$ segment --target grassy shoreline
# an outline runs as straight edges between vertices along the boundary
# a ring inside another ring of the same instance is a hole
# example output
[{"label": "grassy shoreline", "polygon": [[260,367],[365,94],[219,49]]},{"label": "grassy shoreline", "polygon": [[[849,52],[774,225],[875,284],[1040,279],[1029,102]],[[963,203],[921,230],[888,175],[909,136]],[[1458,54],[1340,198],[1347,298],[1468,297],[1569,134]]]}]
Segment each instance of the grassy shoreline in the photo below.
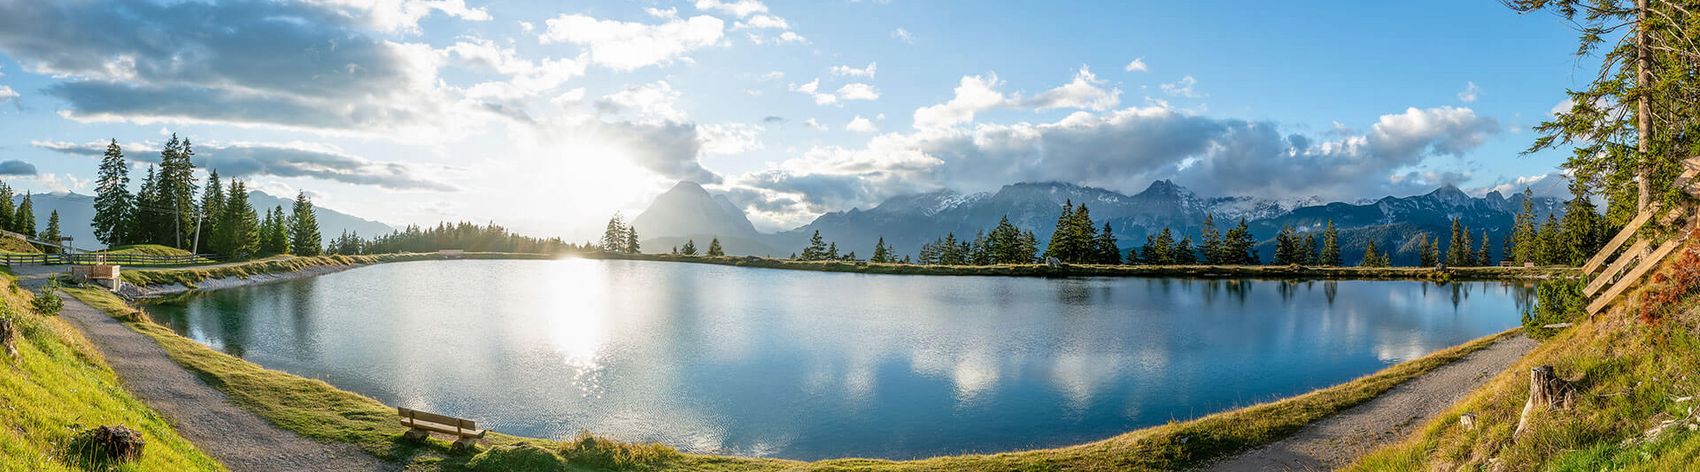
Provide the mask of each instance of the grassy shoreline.
[{"label": "grassy shoreline", "polygon": [[[125,283],[147,287],[178,285],[193,289],[200,283],[211,279],[234,278],[246,279],[258,275],[295,272],[322,267],[336,267],[345,268],[378,263],[444,259],[437,253],[399,253],[395,254],[361,255],[289,256],[277,256],[231,264],[208,267],[152,268],[121,271],[121,276]],[[513,253],[466,253],[460,259],[553,259],[560,256],[545,254]]]},{"label": "grassy shoreline", "polygon": [[980,266],[956,266],[829,261],[803,261],[745,256],[690,256],[670,254],[625,254],[589,252],[570,254],[577,258],[695,263],[771,269],[896,275],[1056,277],[1166,277],[1260,279],[1413,280],[1437,281],[1458,280],[1540,280],[1577,276],[1577,269],[1569,267],[1462,267],[1443,269],[1408,267],[1331,267],[1309,266],[1211,266],[1203,265],[1169,266],[1073,264],[1052,268],[1042,264],[1011,264]]},{"label": "grassy shoreline", "polygon": [[[525,438],[493,433],[488,437],[488,449],[476,456],[447,456],[447,443],[435,440],[422,447],[397,441],[403,430],[395,421],[393,410],[374,399],[339,389],[324,382],[267,369],[179,336],[165,327],[141,321],[125,324],[160,343],[177,362],[194,371],[240,405],[286,429],[314,439],[355,444],[375,456],[417,469],[438,470],[477,470],[531,464],[518,470],[568,470],[579,467],[654,470],[1027,470],[1156,470],[1194,467],[1286,437],[1308,423],[1371,399],[1396,385],[1486,347],[1515,331],[1492,335],[1399,364],[1348,382],[1292,397],[1159,426],[1137,430],[1092,443],[1048,449],[939,457],[908,461],[849,458],[810,462],[683,453],[664,446],[628,444],[586,435],[565,441]],[[79,288],[66,290],[79,299],[127,320],[137,310],[116,296],[97,289]]]}]

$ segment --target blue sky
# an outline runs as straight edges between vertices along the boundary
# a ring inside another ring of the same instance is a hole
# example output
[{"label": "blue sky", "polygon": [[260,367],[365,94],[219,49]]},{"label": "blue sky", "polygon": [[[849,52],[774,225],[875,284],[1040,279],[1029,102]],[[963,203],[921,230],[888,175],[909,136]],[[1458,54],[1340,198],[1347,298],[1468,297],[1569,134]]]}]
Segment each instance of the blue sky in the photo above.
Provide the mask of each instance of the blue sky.
[{"label": "blue sky", "polygon": [[1448,182],[1477,193],[1493,188],[1556,191],[1558,154],[1518,157],[1535,135],[1528,128],[1546,118],[1593,65],[1572,55],[1575,33],[1556,16],[1515,14],[1495,1],[1401,2],[1239,2],[651,1],[519,2],[515,1],[71,2],[0,1],[0,160],[9,184],[32,191],[90,191],[100,142],[116,138],[138,162],[154,156],[171,131],[193,138],[203,163],[274,194],[308,191],[326,206],[395,224],[456,220],[495,221],[526,232],[586,239],[615,211],[633,214],[677,180],[695,180],[730,196],[764,229],[790,228],[826,211],[871,206],[892,195],[933,190],[987,191],[1018,181],[1063,180],[1133,193],[1164,177],[1204,194],[1348,200],[1417,193]]}]

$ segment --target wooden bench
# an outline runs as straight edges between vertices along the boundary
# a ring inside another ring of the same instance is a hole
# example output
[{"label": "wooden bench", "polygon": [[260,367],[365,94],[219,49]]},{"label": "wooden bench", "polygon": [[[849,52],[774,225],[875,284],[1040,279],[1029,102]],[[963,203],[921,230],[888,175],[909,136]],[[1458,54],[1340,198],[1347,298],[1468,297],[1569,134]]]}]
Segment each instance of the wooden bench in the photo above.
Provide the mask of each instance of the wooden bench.
[{"label": "wooden bench", "polygon": [[484,437],[488,430],[477,429],[476,421],[415,410],[403,407],[396,407],[402,425],[410,428],[403,438],[417,441],[424,440],[432,432],[454,435],[457,439],[450,450],[454,452],[470,451],[478,439]]}]

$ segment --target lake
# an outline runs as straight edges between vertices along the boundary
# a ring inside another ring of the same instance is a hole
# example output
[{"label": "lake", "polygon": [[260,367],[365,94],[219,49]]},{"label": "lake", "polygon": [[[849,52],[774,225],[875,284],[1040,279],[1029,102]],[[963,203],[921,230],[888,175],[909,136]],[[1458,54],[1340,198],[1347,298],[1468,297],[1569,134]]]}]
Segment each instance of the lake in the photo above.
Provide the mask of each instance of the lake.
[{"label": "lake", "polygon": [[1017,278],[870,275],[757,269],[665,262],[565,259],[556,261],[429,261],[382,264],[306,279],[218,291],[149,307],[154,317],[187,337],[271,368],[319,379],[391,404],[469,418],[500,432],[537,437],[570,437],[582,430],[623,440],[666,443],[686,451],[807,459],[849,456],[903,458],[1069,445],[1337,384],[1428,353],[1516,326],[1533,290],[1520,283],[1371,281],[1305,282],[1139,278]]}]

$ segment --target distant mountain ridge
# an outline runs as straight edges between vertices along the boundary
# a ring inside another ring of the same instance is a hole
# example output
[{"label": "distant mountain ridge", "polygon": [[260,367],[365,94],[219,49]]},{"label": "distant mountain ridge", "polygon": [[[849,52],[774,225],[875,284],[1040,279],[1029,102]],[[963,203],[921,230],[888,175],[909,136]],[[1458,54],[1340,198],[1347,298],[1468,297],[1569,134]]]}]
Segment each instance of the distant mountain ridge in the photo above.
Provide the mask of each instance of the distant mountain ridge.
[{"label": "distant mountain ridge", "polygon": [[[1064,202],[1086,205],[1095,222],[1110,225],[1124,251],[1142,246],[1146,237],[1167,227],[1179,237],[1192,237],[1197,243],[1205,214],[1214,215],[1218,229],[1225,232],[1243,218],[1261,243],[1258,250],[1266,261],[1273,255],[1270,241],[1283,225],[1291,225],[1301,232],[1321,232],[1332,219],[1341,233],[1342,253],[1348,263],[1356,263],[1369,240],[1392,252],[1396,263],[1415,263],[1417,253],[1396,251],[1420,232],[1441,237],[1449,235],[1451,218],[1458,217],[1471,229],[1473,244],[1479,245],[1480,231],[1487,231],[1497,254],[1524,197],[1520,194],[1507,198],[1496,192],[1474,198],[1449,185],[1426,194],[1368,200],[1359,203],[1323,202],[1317,197],[1281,200],[1243,196],[1203,197],[1168,180],[1158,180],[1139,193],[1129,195],[1105,189],[1058,182],[1008,184],[995,192],[966,194],[945,190],[892,197],[872,208],[829,212],[798,228],[771,234],[757,233],[742,212],[694,183],[683,183],[666,193],[635,220],[648,252],[662,252],[691,238],[702,248],[711,237],[740,242],[739,247],[726,247],[729,254],[784,256],[799,250],[816,230],[844,251],[866,256],[881,237],[900,254],[912,254],[923,244],[953,232],[960,239],[971,239],[977,231],[988,230],[1007,214],[1012,224],[1047,242]],[[1551,213],[1562,214],[1562,201],[1537,196],[1533,203],[1539,220]]]}]

